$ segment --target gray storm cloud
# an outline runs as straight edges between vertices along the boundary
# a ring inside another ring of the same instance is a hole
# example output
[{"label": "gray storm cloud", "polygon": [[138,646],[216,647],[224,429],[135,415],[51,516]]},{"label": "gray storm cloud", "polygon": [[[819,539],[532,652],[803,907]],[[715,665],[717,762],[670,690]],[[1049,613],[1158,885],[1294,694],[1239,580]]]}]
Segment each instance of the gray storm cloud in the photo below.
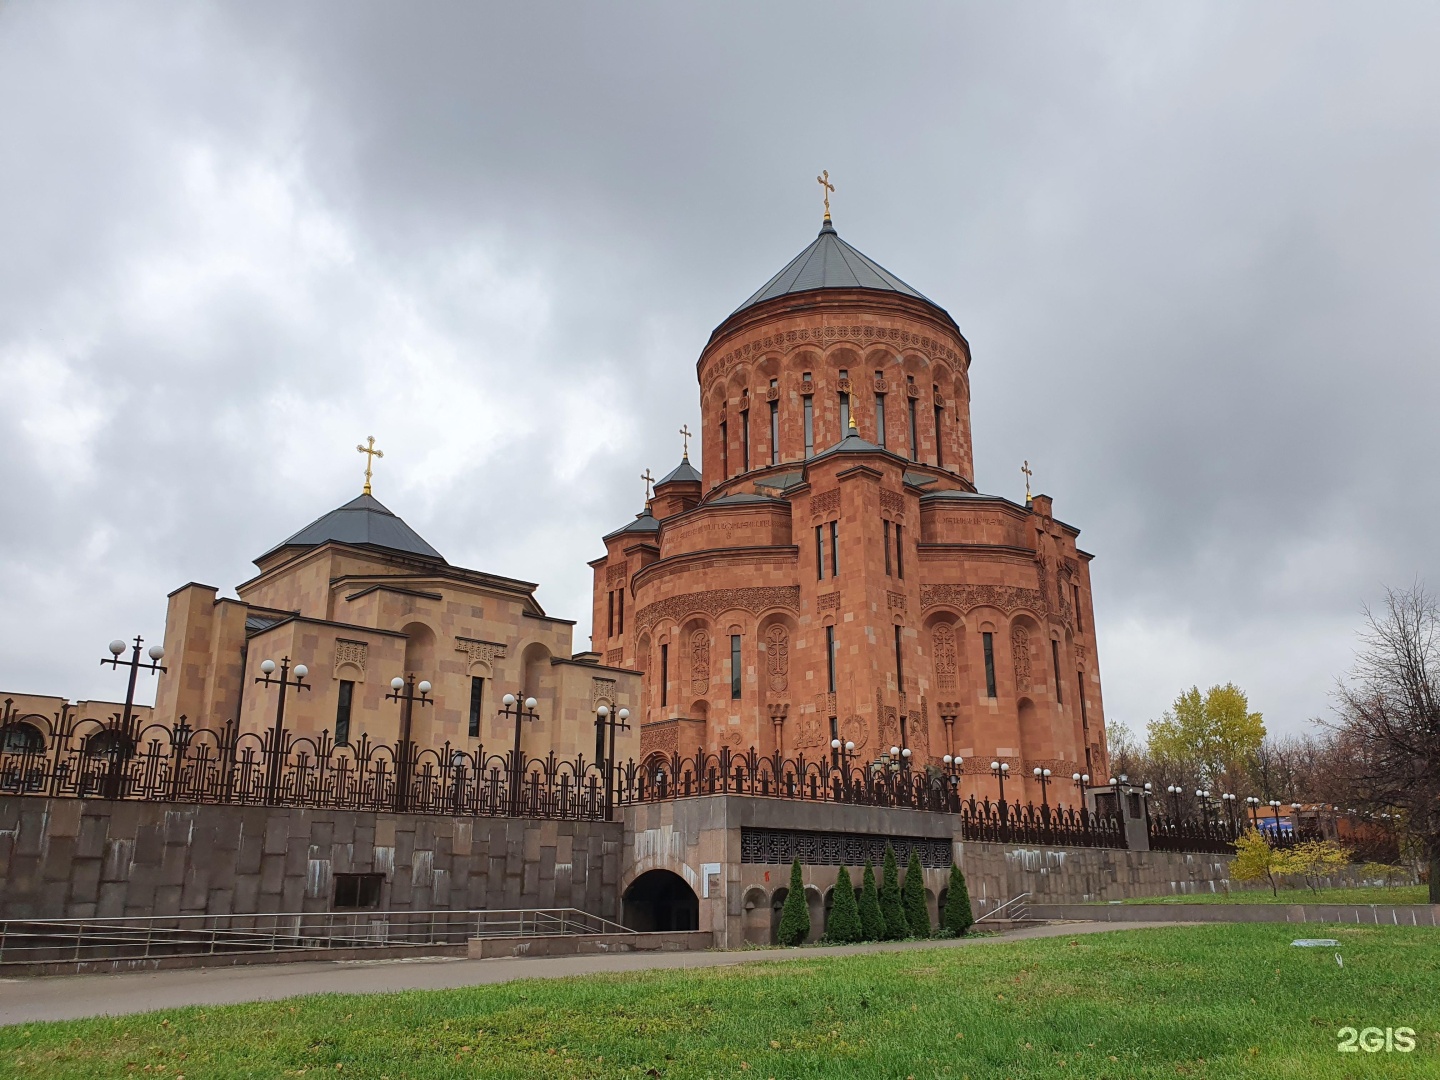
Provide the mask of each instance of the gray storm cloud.
[{"label": "gray storm cloud", "polygon": [[229,589],[254,571],[247,560],[359,490],[363,436],[380,440],[375,492],[453,562],[540,581],[546,607],[588,629],[589,557],[641,504],[641,469],[667,471],[679,457],[679,425],[698,425],[694,360],[713,326],[814,236],[820,214],[815,172],[830,169],[841,235],[948,308],[972,343],[977,480],[981,489],[1017,496],[1023,457],[1092,553],[1108,714],[1139,727],[1187,684],[1235,680],[1282,730],[1325,712],[1331,679],[1349,663],[1360,604],[1419,575],[1435,581],[1434,416],[1440,235],[1440,15],[1432,5],[719,5],[158,5],[29,3],[0,6],[0,462],[6,526],[0,535],[0,688],[86,697],[122,690],[95,662],[111,637],[161,633],[165,593],[193,578]]}]

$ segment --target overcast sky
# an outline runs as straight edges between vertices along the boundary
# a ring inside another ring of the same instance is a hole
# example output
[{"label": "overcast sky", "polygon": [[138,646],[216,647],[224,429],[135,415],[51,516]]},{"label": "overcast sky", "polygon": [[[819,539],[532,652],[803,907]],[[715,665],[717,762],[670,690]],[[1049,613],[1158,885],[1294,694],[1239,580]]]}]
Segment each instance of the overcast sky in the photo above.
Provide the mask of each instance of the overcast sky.
[{"label": "overcast sky", "polygon": [[1363,603],[1435,570],[1440,234],[1440,8],[1427,4],[620,4],[0,3],[0,689],[82,697],[123,695],[123,677],[97,665],[112,637],[162,636],[166,593],[192,579],[232,590],[255,571],[249,560],[360,490],[365,435],[384,448],[374,492],[454,563],[536,581],[550,614],[578,619],[576,649],[588,648],[589,560],[643,502],[639,472],[674,467],[681,423],[699,426],[694,362],[714,326],[815,236],[821,212],[815,173],[830,170],[840,235],[948,309],[970,341],[978,487],[1018,499],[1022,458],[1091,553],[1106,713],[1140,729],[1186,686],[1235,680],[1274,730],[1296,730],[1327,709],[1332,679],[1350,663]]}]

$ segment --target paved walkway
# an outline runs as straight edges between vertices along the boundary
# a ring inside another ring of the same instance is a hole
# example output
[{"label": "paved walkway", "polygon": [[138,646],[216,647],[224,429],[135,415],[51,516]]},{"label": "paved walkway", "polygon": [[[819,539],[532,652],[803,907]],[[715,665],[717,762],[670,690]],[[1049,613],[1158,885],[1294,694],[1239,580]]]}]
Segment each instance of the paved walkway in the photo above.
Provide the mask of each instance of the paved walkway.
[{"label": "paved walkway", "polygon": [[131,1014],[165,1008],[263,1001],[316,993],[377,993],[416,989],[446,989],[532,978],[556,978],[597,973],[699,968],[940,947],[982,947],[988,943],[1128,930],[1175,923],[1128,923],[1121,927],[1096,921],[1042,926],[977,938],[765,951],[638,953],[512,959],[417,958],[396,960],[314,961],[284,964],[106,974],[0,979],[0,1024]]}]

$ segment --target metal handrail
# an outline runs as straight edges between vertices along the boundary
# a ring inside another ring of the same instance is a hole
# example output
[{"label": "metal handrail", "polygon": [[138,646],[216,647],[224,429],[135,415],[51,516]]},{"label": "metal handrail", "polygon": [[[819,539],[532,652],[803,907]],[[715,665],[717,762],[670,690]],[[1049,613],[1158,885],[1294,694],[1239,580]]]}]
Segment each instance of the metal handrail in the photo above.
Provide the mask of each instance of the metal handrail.
[{"label": "metal handrail", "polygon": [[991,911],[981,916],[975,920],[975,924],[997,916],[1015,904],[1027,898],[1032,894],[1028,891],[1025,891],[1010,899],[1001,904]]},{"label": "metal handrail", "polygon": [[636,931],[577,908],[544,909],[482,909],[402,911],[359,910],[334,912],[146,916],[0,920],[0,963],[75,962],[87,959],[146,959],[163,956],[189,956],[239,952],[316,951],[396,947],[461,946],[472,937],[618,934]]}]

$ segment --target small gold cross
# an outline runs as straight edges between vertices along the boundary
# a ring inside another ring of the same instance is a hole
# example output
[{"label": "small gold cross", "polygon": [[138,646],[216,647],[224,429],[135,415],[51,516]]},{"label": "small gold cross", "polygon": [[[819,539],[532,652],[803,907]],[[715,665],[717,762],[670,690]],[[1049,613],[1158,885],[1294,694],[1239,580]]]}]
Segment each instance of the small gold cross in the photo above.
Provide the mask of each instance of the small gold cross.
[{"label": "small gold cross", "polygon": [[651,493],[650,486],[654,479],[647,466],[647,468],[640,478],[646,483],[646,494],[645,496],[647,505],[651,499]]},{"label": "small gold cross", "polygon": [[1027,504],[1031,499],[1030,479],[1033,473],[1028,464],[1028,460],[1025,460],[1020,471],[1026,476],[1026,498]]},{"label": "small gold cross", "polygon": [[835,190],[835,186],[828,181],[828,170],[823,170],[821,175],[816,177],[817,183],[821,184],[824,197],[824,221],[827,222],[831,221],[829,202],[828,195]]},{"label": "small gold cross", "polygon": [[367,437],[367,445],[357,445],[357,451],[368,455],[365,473],[365,481],[362,494],[369,495],[373,494],[371,484],[373,459],[378,458],[383,458],[383,451],[374,448],[375,440],[373,435]]},{"label": "small gold cross", "polygon": [[683,457],[688,460],[688,440],[692,434],[688,428],[688,424],[684,424],[679,430],[684,440],[684,448]]}]

